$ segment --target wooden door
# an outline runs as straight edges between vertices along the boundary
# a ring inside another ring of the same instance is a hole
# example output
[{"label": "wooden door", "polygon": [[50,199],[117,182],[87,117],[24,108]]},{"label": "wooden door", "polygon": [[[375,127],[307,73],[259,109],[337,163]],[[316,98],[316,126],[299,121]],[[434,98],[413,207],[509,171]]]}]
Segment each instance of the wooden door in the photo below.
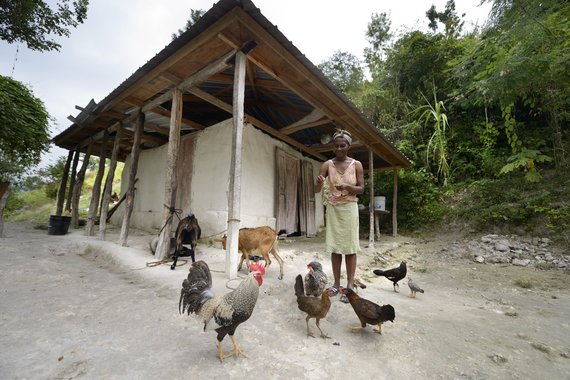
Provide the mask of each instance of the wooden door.
[{"label": "wooden door", "polygon": [[303,204],[302,211],[304,221],[301,221],[301,225],[306,227],[305,232],[307,237],[312,237],[316,236],[316,215],[314,185],[313,166],[311,162],[307,161],[303,161],[301,167],[301,172],[302,206]]},{"label": "wooden door", "polygon": [[315,202],[313,168],[312,164],[308,161],[302,161],[278,148],[276,151],[277,171],[278,171],[277,178],[277,231],[285,230],[287,234],[300,233],[309,237],[316,236],[316,231]]},{"label": "wooden door", "polygon": [[288,235],[294,233],[299,232],[299,211],[298,199],[300,175],[300,161],[295,157],[287,153],[280,149],[276,149],[276,156],[278,176],[277,197],[277,208],[276,225],[278,231],[285,230]]}]

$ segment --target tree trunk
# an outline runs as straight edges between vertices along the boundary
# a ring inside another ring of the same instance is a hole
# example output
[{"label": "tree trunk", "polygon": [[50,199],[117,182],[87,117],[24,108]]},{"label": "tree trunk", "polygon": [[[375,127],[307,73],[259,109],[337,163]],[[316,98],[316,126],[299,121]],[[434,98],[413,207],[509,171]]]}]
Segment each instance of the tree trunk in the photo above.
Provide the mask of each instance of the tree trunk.
[{"label": "tree trunk", "polygon": [[3,217],[4,211],[7,201],[9,194],[9,189],[10,183],[8,182],[0,181],[0,238],[3,238],[4,236],[3,230],[4,226],[4,219]]}]

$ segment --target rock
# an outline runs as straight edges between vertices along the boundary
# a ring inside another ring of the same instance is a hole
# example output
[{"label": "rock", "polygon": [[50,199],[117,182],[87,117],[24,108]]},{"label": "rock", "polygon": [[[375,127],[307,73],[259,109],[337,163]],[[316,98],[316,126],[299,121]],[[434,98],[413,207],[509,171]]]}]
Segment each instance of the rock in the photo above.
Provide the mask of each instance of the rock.
[{"label": "rock", "polygon": [[509,246],[503,242],[496,242],[494,248],[496,250],[502,252],[509,251]]},{"label": "rock", "polygon": [[513,259],[512,264],[516,266],[520,266],[525,267],[529,265],[531,261],[532,260],[526,259]]},{"label": "rock", "polygon": [[495,353],[493,354],[488,356],[491,360],[497,364],[503,364],[507,362],[508,360],[500,354]]},{"label": "rock", "polygon": [[479,263],[483,263],[485,262],[485,258],[484,257],[479,255],[480,256],[476,256],[474,260],[475,262]]}]

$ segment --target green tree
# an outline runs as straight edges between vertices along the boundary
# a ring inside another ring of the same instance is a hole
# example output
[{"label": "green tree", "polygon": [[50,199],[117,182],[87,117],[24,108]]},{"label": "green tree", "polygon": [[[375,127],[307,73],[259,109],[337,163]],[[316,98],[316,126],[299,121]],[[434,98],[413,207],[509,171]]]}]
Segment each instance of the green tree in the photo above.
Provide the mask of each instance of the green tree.
[{"label": "green tree", "polygon": [[351,93],[359,89],[363,82],[364,74],[360,60],[355,56],[347,52],[337,51],[328,59],[317,66],[341,91],[350,97]]},{"label": "green tree", "polygon": [[387,13],[379,13],[381,14],[374,13],[371,18],[371,20],[368,24],[366,35],[367,40],[371,47],[365,47],[364,54],[365,60],[371,73],[373,78],[376,76],[381,69],[385,50],[392,37],[390,30],[391,26],[391,22]]},{"label": "green tree", "polygon": [[177,38],[183,33],[191,27],[204,15],[205,11],[201,9],[191,9],[190,12],[190,17],[187,21],[185,27],[181,29],[178,29],[177,33],[173,33],[172,36],[172,40],[176,39]]},{"label": "green tree", "polygon": [[9,43],[25,43],[30,50],[44,51],[59,50],[62,46],[54,40],[52,36],[69,36],[71,28],[77,27],[79,23],[83,23],[86,18],[89,0],[57,0],[57,11],[52,10],[46,2],[41,0],[26,0],[0,1],[0,38]]},{"label": "green tree", "polygon": [[523,170],[528,180],[539,180],[538,164],[546,165],[553,158],[557,168],[568,167],[567,147],[570,101],[567,95],[570,91],[570,21],[570,4],[566,1],[547,0],[539,2],[516,0],[494,0],[490,20],[481,37],[473,42],[468,50],[458,61],[453,70],[453,75],[461,85],[458,92],[463,94],[467,104],[483,106],[486,110],[495,110],[486,129],[511,150],[501,173],[508,173]]},{"label": "green tree", "polygon": [[41,154],[49,150],[50,141],[50,134],[49,127],[50,117],[42,101],[33,94],[24,84],[9,77],[0,76],[0,237],[3,236],[3,214],[9,192],[10,183],[17,179],[30,167],[40,162]]},{"label": "green tree", "polygon": [[457,38],[461,33],[464,23],[465,22],[461,20],[466,14],[458,15],[455,9],[455,0],[448,0],[443,12],[438,12],[433,4],[426,13],[426,16],[430,21],[428,25],[431,30],[435,33],[438,28],[438,23],[444,24],[445,36],[455,38]]}]

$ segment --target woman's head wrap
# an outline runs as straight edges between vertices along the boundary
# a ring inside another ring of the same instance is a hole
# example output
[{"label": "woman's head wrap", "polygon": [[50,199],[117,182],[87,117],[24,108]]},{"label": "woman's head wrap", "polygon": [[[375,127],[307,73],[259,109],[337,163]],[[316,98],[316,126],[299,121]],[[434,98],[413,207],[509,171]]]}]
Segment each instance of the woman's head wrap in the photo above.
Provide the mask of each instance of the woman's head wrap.
[{"label": "woman's head wrap", "polygon": [[350,133],[349,132],[345,130],[339,129],[333,135],[333,140],[337,138],[341,138],[345,139],[348,143],[350,146],[352,142],[352,137]]}]

